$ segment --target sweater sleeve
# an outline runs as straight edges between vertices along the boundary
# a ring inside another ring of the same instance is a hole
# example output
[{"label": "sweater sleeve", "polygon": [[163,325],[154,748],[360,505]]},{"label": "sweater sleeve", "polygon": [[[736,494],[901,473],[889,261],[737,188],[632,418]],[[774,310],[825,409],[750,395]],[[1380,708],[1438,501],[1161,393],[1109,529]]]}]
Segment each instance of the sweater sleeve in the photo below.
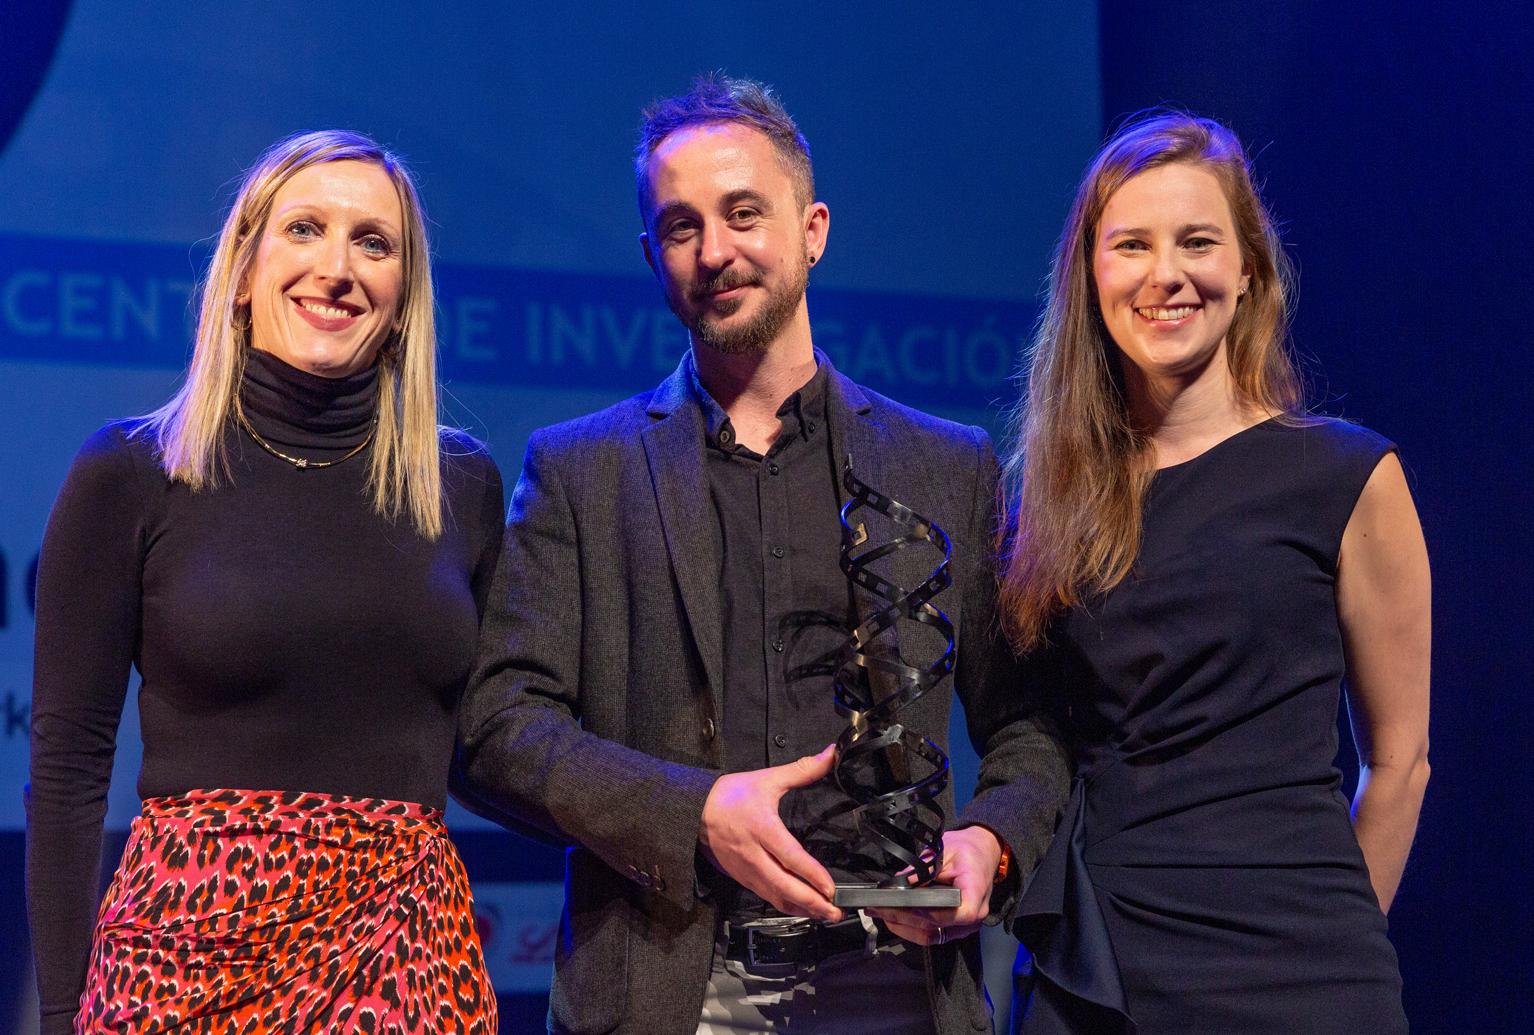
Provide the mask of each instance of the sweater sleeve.
[{"label": "sweater sleeve", "polygon": [[27,903],[44,1035],[70,1031],[83,986],[97,908],[103,828],[117,732],[138,637],[145,522],[144,493],[128,441],[119,426],[108,426],[89,440],[76,457],[48,521],[38,569],[35,658],[30,735],[30,780],[27,795]]},{"label": "sweater sleeve", "polygon": [[471,588],[478,613],[482,623],[485,615],[488,597],[500,554],[506,517],[506,509],[503,480],[496,462],[485,452],[483,459],[483,490],[478,527],[482,539],[471,578]]}]

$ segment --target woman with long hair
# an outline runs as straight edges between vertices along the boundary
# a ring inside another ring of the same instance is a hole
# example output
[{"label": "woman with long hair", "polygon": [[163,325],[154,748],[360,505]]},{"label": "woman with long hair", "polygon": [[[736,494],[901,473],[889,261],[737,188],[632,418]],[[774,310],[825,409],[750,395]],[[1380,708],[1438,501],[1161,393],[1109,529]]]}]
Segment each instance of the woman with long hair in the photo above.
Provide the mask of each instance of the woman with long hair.
[{"label": "woman with long hair", "polygon": [[[1428,777],[1429,571],[1420,525],[1393,445],[1370,430],[1308,414],[1286,341],[1290,279],[1284,253],[1236,136],[1215,121],[1164,111],[1129,122],[1103,146],[1082,181],[1054,259],[1049,298],[1032,351],[1005,482],[1015,518],[1005,532],[1002,598],[1010,630],[1033,675],[1050,686],[1076,754],[1077,775],[1068,811],[1020,906],[1017,930],[1032,957],[1016,1010],[1022,1032],[1404,1032],[1398,967],[1384,919],[1401,877]],[[1344,682],[1363,773],[1350,812],[1335,765],[1337,709]]]},{"label": "woman with long hair", "polygon": [[[26,883],[44,1032],[253,1031],[495,1031],[495,1001],[477,941],[467,880],[442,823],[459,696],[467,679],[501,536],[503,508],[500,474],[479,442],[438,426],[432,286],[423,213],[412,178],[398,157],[357,133],[323,130],[277,142],[246,173],[218,240],[202,290],[191,368],[176,397],[150,416],[107,424],[77,455],[49,520],[39,567]],[[96,905],[106,795],[130,666],[140,671],[143,806],[104,901]]]}]

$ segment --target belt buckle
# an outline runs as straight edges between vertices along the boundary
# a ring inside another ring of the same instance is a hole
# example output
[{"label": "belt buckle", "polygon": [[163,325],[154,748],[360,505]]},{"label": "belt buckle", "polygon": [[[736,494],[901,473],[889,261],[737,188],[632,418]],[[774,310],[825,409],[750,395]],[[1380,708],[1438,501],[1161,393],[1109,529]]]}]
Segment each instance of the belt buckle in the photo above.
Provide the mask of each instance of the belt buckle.
[{"label": "belt buckle", "polygon": [[801,929],[780,931],[770,928],[745,927],[746,943],[746,968],[757,976],[772,978],[793,977],[799,972],[801,961],[796,958],[784,958],[788,945],[797,941],[796,935],[812,939],[814,927],[808,926]]}]

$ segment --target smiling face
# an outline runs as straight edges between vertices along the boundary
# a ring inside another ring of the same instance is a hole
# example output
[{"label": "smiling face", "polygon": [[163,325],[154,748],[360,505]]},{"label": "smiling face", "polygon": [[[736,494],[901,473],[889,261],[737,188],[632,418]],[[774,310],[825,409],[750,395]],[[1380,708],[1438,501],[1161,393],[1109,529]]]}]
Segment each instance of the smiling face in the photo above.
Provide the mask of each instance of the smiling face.
[{"label": "smiling face", "polygon": [[295,367],[324,377],[341,377],[369,367],[388,336],[403,295],[401,203],[393,181],[383,167],[367,162],[347,160],[316,164],[298,171],[277,191],[239,300],[250,305],[252,346],[271,353]]},{"label": "smiling face", "polygon": [[808,319],[804,301],[810,257],[819,255],[824,246],[829,215],[824,203],[799,204],[793,180],[776,155],[767,136],[751,128],[727,123],[687,127],[665,138],[650,157],[644,194],[646,232],[641,239],[647,260],[660,281],[671,309],[692,333],[695,342],[728,354],[763,355],[793,326],[801,326],[808,340]]},{"label": "smiling face", "polygon": [[1216,175],[1195,164],[1173,163],[1152,168],[1129,179],[1109,198],[1098,224],[1093,264],[1098,301],[1106,327],[1125,360],[1148,380],[1194,379],[1218,359],[1223,370],[1225,340],[1235,315],[1238,297],[1248,281],[1230,207]]}]

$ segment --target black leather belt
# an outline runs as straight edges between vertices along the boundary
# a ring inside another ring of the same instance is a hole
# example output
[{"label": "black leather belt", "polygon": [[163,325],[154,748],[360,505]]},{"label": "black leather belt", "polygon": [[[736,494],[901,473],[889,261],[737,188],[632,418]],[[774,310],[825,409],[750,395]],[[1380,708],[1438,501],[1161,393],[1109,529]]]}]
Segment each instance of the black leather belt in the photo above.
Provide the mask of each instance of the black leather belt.
[{"label": "black leather belt", "polygon": [[789,925],[746,925],[727,923],[726,958],[742,965],[748,972],[761,976],[786,976],[839,954],[868,951],[871,938],[858,916],[832,924],[809,920]]}]

